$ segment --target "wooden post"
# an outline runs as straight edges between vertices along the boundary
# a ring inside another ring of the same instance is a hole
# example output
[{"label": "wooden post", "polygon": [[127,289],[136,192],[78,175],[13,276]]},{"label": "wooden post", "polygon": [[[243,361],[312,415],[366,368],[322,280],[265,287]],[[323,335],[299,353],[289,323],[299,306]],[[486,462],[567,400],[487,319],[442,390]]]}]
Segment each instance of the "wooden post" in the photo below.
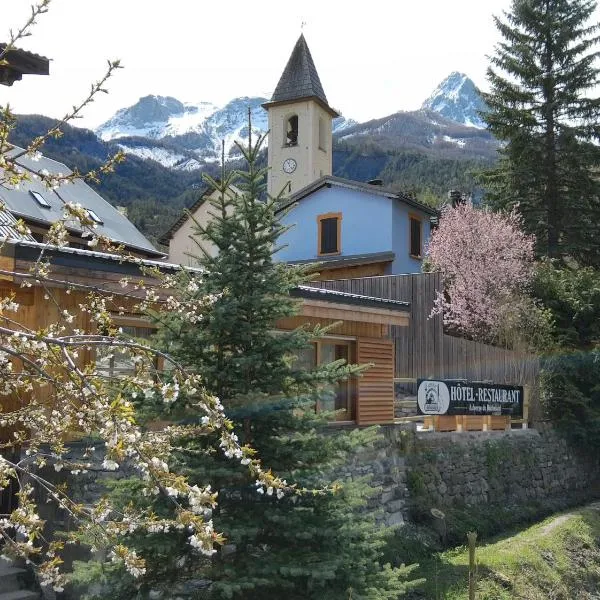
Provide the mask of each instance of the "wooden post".
[{"label": "wooden post", "polygon": [[527,430],[528,426],[529,410],[529,406],[531,391],[531,386],[527,383],[524,387],[523,411],[523,419],[522,428]]},{"label": "wooden post", "polygon": [[469,569],[468,582],[469,600],[475,600],[476,579],[475,562],[475,552],[477,536],[477,532],[468,532],[467,536],[469,551]]}]

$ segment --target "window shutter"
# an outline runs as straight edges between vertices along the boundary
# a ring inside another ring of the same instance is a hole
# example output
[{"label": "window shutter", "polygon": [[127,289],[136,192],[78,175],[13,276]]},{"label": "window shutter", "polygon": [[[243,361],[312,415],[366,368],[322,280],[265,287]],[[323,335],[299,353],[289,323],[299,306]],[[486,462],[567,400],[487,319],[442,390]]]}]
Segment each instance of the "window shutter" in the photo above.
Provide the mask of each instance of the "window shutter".
[{"label": "window shutter", "polygon": [[357,386],[357,396],[356,420],[359,425],[365,425],[393,423],[394,419],[394,344],[390,339],[368,338],[357,338],[357,363],[362,364],[373,363],[372,367],[365,371],[358,377]]},{"label": "window shutter", "polygon": [[420,257],[421,255],[421,221],[417,219],[410,217],[410,255]]},{"label": "window shutter", "polygon": [[327,218],[320,221],[321,229],[321,244],[320,253],[323,254],[335,253],[339,251],[338,240],[338,218]]}]

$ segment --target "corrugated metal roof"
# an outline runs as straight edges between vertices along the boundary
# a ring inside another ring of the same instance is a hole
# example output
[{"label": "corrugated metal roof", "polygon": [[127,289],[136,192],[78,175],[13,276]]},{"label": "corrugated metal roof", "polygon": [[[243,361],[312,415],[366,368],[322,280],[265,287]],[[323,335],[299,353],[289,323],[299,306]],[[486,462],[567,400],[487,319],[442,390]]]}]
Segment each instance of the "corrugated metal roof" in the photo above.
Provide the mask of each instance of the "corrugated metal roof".
[{"label": "corrugated metal roof", "polygon": [[31,235],[20,233],[17,229],[17,220],[11,213],[5,210],[0,207],[0,241],[12,240],[13,241],[22,241],[35,242],[35,239]]},{"label": "corrugated metal roof", "polygon": [[[0,198],[14,215],[20,217],[27,221],[48,225],[62,218],[64,204],[68,202],[77,203],[97,214],[103,224],[98,224],[96,231],[115,242],[122,243],[129,248],[142,251],[154,256],[163,256],[143,235],[132,223],[81,179],[65,183],[55,190],[48,189],[40,180],[32,178],[28,181],[23,181],[17,189],[0,186]],[[52,175],[67,175],[73,172],[63,164],[43,156],[36,162],[20,148],[14,147],[7,156],[18,156],[14,162],[34,175],[46,171]],[[32,191],[38,192],[50,204],[49,208],[41,207],[32,195]],[[66,225],[76,233],[82,232],[80,224],[73,221]]]}]

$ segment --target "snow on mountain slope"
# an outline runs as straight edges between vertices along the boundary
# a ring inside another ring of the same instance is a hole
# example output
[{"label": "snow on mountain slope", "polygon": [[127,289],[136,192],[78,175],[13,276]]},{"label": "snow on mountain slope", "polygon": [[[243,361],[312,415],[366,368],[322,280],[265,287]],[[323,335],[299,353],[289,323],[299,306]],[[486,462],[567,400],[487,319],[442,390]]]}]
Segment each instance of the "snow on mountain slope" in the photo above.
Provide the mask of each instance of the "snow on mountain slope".
[{"label": "snow on mountain slope", "polygon": [[182,161],[186,158],[184,155],[159,147],[145,146],[129,146],[125,144],[117,143],[117,146],[126,153],[140,158],[153,160],[167,167],[173,167]]},{"label": "snow on mountain slope", "polygon": [[[245,142],[248,138],[248,108],[251,112],[253,136],[264,135],[268,129],[268,114],[261,106],[268,99],[260,97],[240,97],[232,100],[221,108],[209,102],[184,103],[172,97],[156,96],[145,96],[132,106],[120,110],[109,120],[96,129],[96,134],[105,141],[120,140],[119,146],[126,152],[144,158],[155,160],[167,167],[190,170],[201,168],[203,162],[213,162],[220,159],[223,140],[225,144],[225,158],[240,156],[234,142]],[[334,120],[333,128],[336,132],[358,124],[354,121],[341,117]],[[175,150],[169,151],[159,145],[152,144],[151,140],[164,140]],[[190,157],[190,153],[198,159]]]},{"label": "snow on mountain slope", "polygon": [[422,108],[432,110],[451,120],[470,127],[485,128],[486,126],[478,113],[486,110],[486,106],[472,80],[462,73],[453,72],[440,83],[427,100],[423,103]]}]

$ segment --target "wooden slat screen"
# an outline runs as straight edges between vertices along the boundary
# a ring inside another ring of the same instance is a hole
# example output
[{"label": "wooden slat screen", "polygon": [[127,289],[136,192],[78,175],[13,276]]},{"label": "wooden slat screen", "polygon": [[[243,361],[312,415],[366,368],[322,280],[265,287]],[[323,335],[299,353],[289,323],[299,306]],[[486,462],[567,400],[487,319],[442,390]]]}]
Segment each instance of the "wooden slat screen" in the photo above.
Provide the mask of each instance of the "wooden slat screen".
[{"label": "wooden slat screen", "polygon": [[[436,296],[443,289],[440,273],[425,273],[423,274],[399,275],[351,279],[319,281],[311,284],[317,287],[385,298],[407,301],[412,305],[409,327],[391,326],[390,332],[396,346],[395,367],[396,378],[461,378],[479,381],[484,380],[501,383],[537,386],[540,366],[538,357],[444,334],[441,315],[430,317]],[[416,393],[416,384],[410,392]]]},{"label": "wooden slat screen", "polygon": [[364,372],[357,380],[357,397],[356,420],[359,425],[364,425],[392,423],[394,419],[394,346],[392,341],[388,339],[366,338],[357,338],[357,363],[362,364],[373,363],[372,367]]}]

